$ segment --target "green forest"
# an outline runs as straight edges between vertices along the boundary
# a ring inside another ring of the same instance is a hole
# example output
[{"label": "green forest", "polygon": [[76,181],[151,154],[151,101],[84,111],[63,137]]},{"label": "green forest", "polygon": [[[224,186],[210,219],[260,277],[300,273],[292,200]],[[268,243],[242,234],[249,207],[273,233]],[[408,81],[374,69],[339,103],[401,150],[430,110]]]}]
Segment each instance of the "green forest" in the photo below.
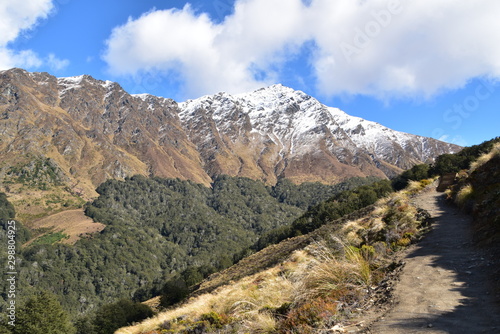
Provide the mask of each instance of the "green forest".
[{"label": "green forest", "polygon": [[[88,216],[107,226],[101,233],[78,241],[75,245],[34,243],[27,247],[20,246],[30,238],[30,232],[17,222],[19,304],[25,304],[36,299],[40,291],[47,291],[54,296],[74,321],[78,320],[81,328],[88,325],[88,317],[80,318],[85,315],[103,314],[103,307],[124,299],[136,302],[145,300],[159,294],[164,294],[163,302],[168,305],[181,299],[189,289],[211,273],[227,267],[251,251],[250,247],[258,241],[261,236],[277,228],[290,225],[310,207],[341,192],[375,182],[377,178],[355,178],[333,186],[316,183],[294,184],[287,180],[280,180],[274,187],[269,187],[260,182],[245,178],[222,176],[216,178],[210,188],[190,181],[134,176],[121,181],[109,180],[98,187],[99,198],[85,205],[85,211]],[[3,193],[0,197],[0,211],[2,215],[2,234],[6,234],[6,220],[15,217],[14,209]],[[7,297],[3,292],[1,308],[5,310]]]}]

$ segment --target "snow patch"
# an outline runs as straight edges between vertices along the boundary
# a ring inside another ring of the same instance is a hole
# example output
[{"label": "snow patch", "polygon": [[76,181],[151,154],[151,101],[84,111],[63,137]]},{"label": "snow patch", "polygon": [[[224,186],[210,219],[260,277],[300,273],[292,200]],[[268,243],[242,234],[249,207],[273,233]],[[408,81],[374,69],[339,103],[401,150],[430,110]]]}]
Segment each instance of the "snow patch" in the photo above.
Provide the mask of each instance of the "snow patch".
[{"label": "snow patch", "polygon": [[58,85],[64,87],[63,89],[59,91],[59,97],[63,96],[66,92],[72,89],[76,89],[81,87],[81,84],[85,76],[83,75],[79,75],[81,76],[69,77],[65,77],[59,78],[57,79]]}]

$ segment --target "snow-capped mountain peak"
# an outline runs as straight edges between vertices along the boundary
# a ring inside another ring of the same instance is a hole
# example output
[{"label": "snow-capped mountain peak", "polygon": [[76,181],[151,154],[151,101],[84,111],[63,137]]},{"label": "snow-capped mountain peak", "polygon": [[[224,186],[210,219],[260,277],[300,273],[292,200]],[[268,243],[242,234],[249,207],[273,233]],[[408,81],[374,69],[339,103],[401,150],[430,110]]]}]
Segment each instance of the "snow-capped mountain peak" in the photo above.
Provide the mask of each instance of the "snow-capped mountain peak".
[{"label": "snow-capped mountain peak", "polygon": [[[180,104],[180,119],[192,137],[198,139],[198,147],[206,147],[207,143],[216,141],[225,146],[230,146],[245,141],[264,150],[270,150],[274,145],[277,152],[274,162],[296,160],[312,155],[324,155],[326,160],[347,165],[354,164],[366,169],[370,166],[376,166],[389,176],[416,163],[432,160],[437,154],[450,152],[456,150],[455,146],[427,138],[400,132],[387,128],[380,124],[349,115],[340,109],[327,106],[303,92],[278,84],[247,93],[232,95],[225,93],[206,96]],[[203,128],[203,137],[197,134]]]}]

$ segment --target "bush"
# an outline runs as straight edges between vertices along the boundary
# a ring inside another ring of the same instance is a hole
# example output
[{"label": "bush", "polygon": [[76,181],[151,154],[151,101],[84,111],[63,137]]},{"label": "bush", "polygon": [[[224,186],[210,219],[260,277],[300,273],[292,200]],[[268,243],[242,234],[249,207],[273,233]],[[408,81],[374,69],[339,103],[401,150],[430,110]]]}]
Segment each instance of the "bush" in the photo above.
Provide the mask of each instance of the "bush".
[{"label": "bush", "polygon": [[202,314],[201,319],[201,321],[208,321],[213,328],[221,329],[223,326],[229,323],[229,317],[226,315],[221,315],[215,312],[209,312],[211,313]]},{"label": "bush", "polygon": [[112,333],[117,329],[145,319],[153,315],[153,311],[146,305],[139,303],[135,303],[129,300],[123,299],[115,303],[104,305],[98,310],[93,322],[94,328],[96,329],[96,333],[101,334],[107,334]]},{"label": "bush", "polygon": [[421,165],[416,165],[410,169],[404,172],[394,179],[393,178],[392,183],[393,188],[397,191],[401,190],[405,188],[409,185],[410,181],[418,181],[429,178],[430,165],[426,164],[419,164]]},{"label": "bush", "polygon": [[486,141],[478,145],[474,145],[470,147],[466,147],[456,154],[444,154],[438,157],[429,172],[431,176],[437,176],[449,173],[456,173],[461,170],[468,169],[473,161],[477,160],[482,155],[490,152],[496,143],[500,142],[500,137],[497,137],[491,140]]},{"label": "bush", "polygon": [[287,238],[309,233],[326,224],[336,220],[345,215],[353,212],[376,202],[376,200],[385,196],[393,191],[390,181],[386,180],[382,180],[369,185],[362,186],[351,190],[342,192],[334,196],[327,201],[321,203],[311,208],[289,226],[282,227],[271,231],[261,237],[252,247],[253,250],[260,250],[271,244],[275,244]]},{"label": "bush", "polygon": [[188,295],[190,291],[188,286],[185,280],[179,274],[174,277],[166,282],[164,286],[161,294],[160,303],[161,306],[166,307],[173,305],[181,301]]},{"label": "bush", "polygon": [[338,302],[331,298],[318,298],[310,301],[306,302],[290,311],[285,319],[279,323],[278,332],[281,333],[314,333],[316,332],[315,328],[328,324],[333,320],[338,311]]}]

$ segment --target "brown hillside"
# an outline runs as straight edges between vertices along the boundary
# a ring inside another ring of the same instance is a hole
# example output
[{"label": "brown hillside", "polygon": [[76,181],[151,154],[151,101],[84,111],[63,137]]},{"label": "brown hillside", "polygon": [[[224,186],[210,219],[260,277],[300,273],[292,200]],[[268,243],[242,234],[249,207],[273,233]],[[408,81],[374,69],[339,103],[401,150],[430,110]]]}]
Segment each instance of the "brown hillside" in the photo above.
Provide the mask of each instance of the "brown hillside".
[{"label": "brown hillside", "polygon": [[[58,213],[49,216],[36,221],[31,224],[31,228],[36,230],[39,229],[45,229],[51,232],[60,232],[69,236],[69,238],[61,240],[62,243],[73,244],[82,237],[91,237],[92,234],[100,232],[105,228],[104,224],[94,222],[94,221],[85,215],[83,209],[78,209],[76,210],[71,210]],[[36,238],[29,241],[28,244],[34,241]]]}]

